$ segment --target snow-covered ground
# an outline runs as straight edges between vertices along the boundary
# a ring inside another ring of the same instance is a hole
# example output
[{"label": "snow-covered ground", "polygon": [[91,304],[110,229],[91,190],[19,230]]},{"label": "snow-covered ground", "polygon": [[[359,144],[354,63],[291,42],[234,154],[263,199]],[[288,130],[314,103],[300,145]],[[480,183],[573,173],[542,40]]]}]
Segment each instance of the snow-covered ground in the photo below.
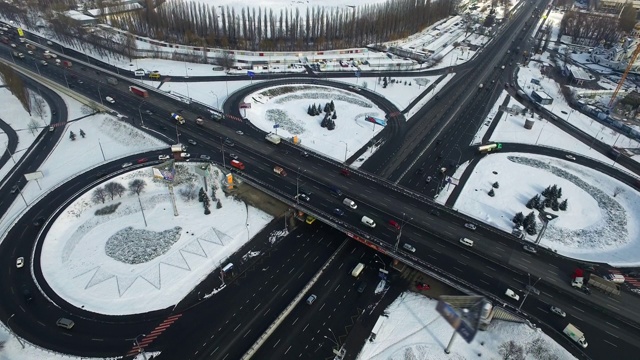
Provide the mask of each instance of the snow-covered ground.
[{"label": "snow-covered ground", "polygon": [[542,352],[553,355],[559,360],[576,359],[542,331],[531,329],[528,325],[494,320],[486,331],[479,331],[472,343],[467,343],[459,336],[454,341],[450,354],[444,353],[454,330],[436,310],[437,301],[416,293],[406,292],[397,298],[386,310],[389,314],[388,318],[382,317],[384,321],[373,341],[366,341],[357,359],[362,360],[399,360],[412,359],[416,360],[487,359],[504,359],[500,352],[500,346],[511,340],[524,348],[527,359],[541,359],[546,357],[532,355]]},{"label": "snow-covered ground", "polygon": [[[315,85],[291,85],[284,87],[267,88],[246,97],[243,102],[251,103],[251,109],[246,110],[246,117],[251,119],[252,123],[266,132],[275,132],[280,136],[287,139],[297,136],[303,146],[338,160],[343,161],[369,142],[383,127],[364,120],[368,116],[385,120],[385,113],[366,98],[352,92]],[[314,105],[323,107],[332,100],[334,104],[337,115],[335,130],[329,130],[320,126],[323,115],[311,116],[307,114],[308,107]],[[276,123],[280,128],[274,129]]]},{"label": "snow-covered ground", "polygon": [[[154,179],[151,166],[126,173],[108,181],[119,183],[128,188],[130,182],[139,178],[148,184],[139,197],[127,191],[124,195],[108,198],[104,203],[92,201],[93,191],[87,193],[70,205],[57,219],[46,235],[42,251],[41,261],[44,277],[55,292],[70,303],[86,310],[103,314],[117,315],[141,313],[166,308],[176,304],[217,267],[262,229],[273,218],[264,212],[224,194],[219,183],[226,175],[215,168],[207,180],[208,185],[216,187],[215,195],[222,206],[219,210],[213,200],[210,215],[204,215],[202,203],[196,197],[188,201],[179,194],[191,184],[196,191],[204,186],[204,177],[196,175],[193,169],[197,163],[183,163],[177,166],[174,191],[178,216],[174,212],[167,184]],[[97,215],[98,210],[117,205],[117,211],[107,215]],[[212,196],[210,187],[207,193]]]}]

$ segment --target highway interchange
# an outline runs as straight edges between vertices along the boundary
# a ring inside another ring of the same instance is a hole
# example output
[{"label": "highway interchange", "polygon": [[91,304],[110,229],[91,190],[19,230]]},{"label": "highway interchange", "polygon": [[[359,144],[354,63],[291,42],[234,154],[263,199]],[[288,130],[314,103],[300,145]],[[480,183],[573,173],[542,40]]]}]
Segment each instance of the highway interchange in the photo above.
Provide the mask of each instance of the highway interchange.
[{"label": "highway interchange", "polygon": [[[199,145],[189,149],[193,155],[208,154],[217,162],[222,162],[222,152],[230,153],[221,140],[228,137],[235,141],[234,151],[248,166],[242,175],[290,204],[311,212],[334,228],[368,239],[384,253],[393,252],[397,231],[384,225],[389,218],[401,219],[404,212],[414,218],[404,226],[401,239],[417,248],[416,254],[406,253],[400,248],[396,255],[415,265],[455,279],[468,288],[514,307],[518,306],[503,295],[505,288],[523,289],[531,278],[544,278],[537,286],[542,294],[528,297],[521,309],[561,344],[576,354],[577,350],[560,332],[567,321],[577,324],[589,338],[588,356],[598,359],[611,352],[631,358],[637,350],[639,308],[636,299],[626,292],[617,300],[598,293],[588,296],[569,287],[568,274],[579,264],[542,251],[536,256],[523,252],[520,243],[509,235],[482,225],[474,233],[461,226],[470,219],[433,203],[428,195],[438,184],[438,180],[428,184],[421,180],[458,156],[463,159],[475,158],[476,152],[467,145],[506,81],[510,82],[513,69],[496,66],[507,62],[506,51],[527,24],[532,6],[526,5],[476,59],[455,69],[458,75],[442,90],[439,96],[415,115],[430,120],[408,124],[399,120],[380,136],[386,136],[385,151],[379,151],[358,171],[348,178],[339,175],[343,165],[318,154],[303,158],[296,147],[286,144],[274,148],[263,140],[264,134],[248,123],[225,120],[222,124],[210,123],[201,128],[188,124],[177,129],[170,125],[167,114],[180,108],[188,119],[208,113],[202,104],[190,104],[153,94],[145,103],[128,92],[126,80],[115,86],[107,85],[105,71],[75,64],[71,72],[55,66],[37,67],[34,61],[15,62],[63,85],[72,84],[75,90],[96,101],[112,95],[117,102],[108,106],[128,117],[134,125],[141,126],[141,115],[147,131],[170,143],[179,131],[181,138],[196,139]],[[277,261],[265,265],[282,272],[296,272],[287,283],[257,268],[233,285],[233,292],[200,303],[198,299],[187,299],[182,317],[147,349],[162,350],[161,358],[239,358],[301,289],[346,238],[325,225],[312,231],[301,228],[285,241],[291,246],[279,246]],[[108,317],[76,309],[48,289],[34,261],[34,272],[40,288],[31,304],[25,304],[18,289],[34,280],[12,267],[0,280],[12,288],[11,295],[0,298],[0,315],[5,321],[13,313],[12,329],[32,342],[49,349],[86,356],[122,355],[131,350],[131,339],[152,329],[172,313],[163,311],[141,316]],[[323,357],[331,355],[331,341],[325,338],[324,326],[335,330],[374,299],[373,294],[358,298],[348,272],[356,257],[372,258],[374,252],[350,240],[344,249],[344,265],[334,262],[313,289],[319,296],[312,313],[302,302],[287,320],[290,326],[299,330],[299,338],[281,328],[264,344],[282,359],[320,351]],[[103,165],[66,184],[43,199],[40,206],[27,211],[0,246],[0,261],[12,265],[17,254],[29,254],[33,244],[20,239],[36,239],[42,229],[32,226],[33,218],[52,213],[63,201],[78,195],[84,187],[117,175],[123,162],[161,153],[153,152]],[[37,153],[19,162],[20,169],[3,183],[2,199],[12,199],[9,188],[18,183],[22,173],[35,170],[63,132],[58,127],[55,132],[42,131]],[[358,210],[338,218],[331,212],[342,200],[331,196],[327,186],[335,184],[358,205]],[[61,314],[72,314],[82,331],[70,335],[52,326]],[[297,205],[294,200],[298,167],[305,170],[299,176],[303,186],[313,193],[313,202]],[[266,85],[257,85],[232,95],[223,108],[224,113],[240,117],[237,104],[245,94]],[[52,92],[46,99],[57,112],[52,122],[67,120],[66,108]],[[372,233],[358,225],[362,213],[373,218],[381,225]],[[549,315],[548,304],[560,305],[570,314],[564,321]],[[522,146],[513,150],[563,157],[563,152]],[[316,323],[326,307],[343,312],[326,324]],[[271,172],[274,162],[292,170],[285,182]],[[457,239],[463,236],[477,239],[472,251],[458,246]],[[604,171],[631,184],[631,178],[594,161]],[[384,98],[373,98],[380,107],[389,113],[398,111]],[[467,84],[487,83],[497,80],[488,90],[477,90]],[[269,82],[269,86],[304,81],[285,78]],[[348,88],[311,75],[308,81]],[[329,293],[343,291],[344,304],[337,302]],[[11,59],[7,47],[0,50],[4,59]],[[271,294],[270,302],[257,295]],[[11,201],[2,201],[3,212]],[[245,299],[241,310],[236,299]],[[305,262],[306,255],[317,260]],[[220,308],[237,310],[219,312]],[[578,159],[588,165],[589,159]]]}]

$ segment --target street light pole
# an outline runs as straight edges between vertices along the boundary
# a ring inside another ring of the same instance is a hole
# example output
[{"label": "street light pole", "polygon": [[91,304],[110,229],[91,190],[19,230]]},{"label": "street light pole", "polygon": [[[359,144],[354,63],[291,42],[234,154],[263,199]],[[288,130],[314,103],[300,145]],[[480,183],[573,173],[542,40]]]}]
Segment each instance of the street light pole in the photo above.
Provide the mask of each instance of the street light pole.
[{"label": "street light pole", "polygon": [[456,170],[459,167],[461,159],[461,155],[462,155],[461,151],[457,145],[456,147],[453,148],[459,151],[459,154],[460,152],[459,158],[456,164]]},{"label": "street light pole", "polygon": [[134,343],[138,349],[138,353],[142,353],[144,360],[147,360],[146,354],[143,349],[140,345],[138,341],[138,339],[140,336],[144,337],[147,335],[145,334],[140,334],[134,338]]},{"label": "street light pole", "polygon": [[139,114],[141,122],[141,127],[143,127],[144,126],[143,117],[141,113],[141,107],[144,105],[145,101],[144,99],[139,106],[138,109]]},{"label": "street light pole", "polygon": [[535,290],[535,286],[537,283],[542,278],[539,278],[535,281],[533,285],[531,285],[531,280],[529,272],[528,275],[528,279],[529,285],[527,285],[525,294],[523,299],[521,303],[518,308],[518,311],[521,311],[520,310],[527,298],[529,294],[532,290]]},{"label": "street light pole", "polygon": [[[327,328],[331,334],[332,334],[333,338],[332,342],[336,345],[336,352],[339,352],[341,346],[335,334],[331,329],[332,328]],[[332,340],[327,337],[326,335],[325,338],[330,339],[328,340]]]},{"label": "street light pole", "polygon": [[216,108],[219,109],[219,100],[216,94],[212,91],[210,91],[213,96],[215,96],[216,100]]},{"label": "street light pole", "polygon": [[11,314],[7,320],[7,326],[10,331],[13,335],[18,341],[24,350],[25,346],[21,339],[14,333],[9,324],[9,320],[15,316],[15,314],[12,314],[12,316]]},{"label": "street light pole", "polygon": [[403,213],[403,217],[402,219],[400,228],[397,236],[396,241],[394,248],[394,251],[397,252],[398,250],[399,245],[402,233],[403,227],[410,221],[414,219],[412,218],[408,219],[410,220],[405,221],[405,217],[406,215],[407,214]]}]

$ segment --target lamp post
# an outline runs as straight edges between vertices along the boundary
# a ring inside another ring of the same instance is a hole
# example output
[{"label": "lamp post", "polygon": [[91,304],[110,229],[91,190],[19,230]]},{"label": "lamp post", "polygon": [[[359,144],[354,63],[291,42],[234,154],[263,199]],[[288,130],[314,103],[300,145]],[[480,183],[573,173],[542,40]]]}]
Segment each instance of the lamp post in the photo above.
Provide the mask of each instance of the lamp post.
[{"label": "lamp post", "polygon": [[215,96],[216,100],[216,108],[219,109],[219,101],[217,95],[212,91],[210,91],[213,96]]},{"label": "lamp post", "polygon": [[25,346],[21,339],[14,333],[9,324],[9,320],[15,316],[15,314],[11,314],[7,320],[7,326],[10,331],[16,338],[24,350]]},{"label": "lamp post", "polygon": [[101,81],[98,85],[98,88],[97,88],[99,95],[101,105],[104,107],[103,96],[102,98],[100,87]]},{"label": "lamp post", "polygon": [[394,248],[394,251],[397,252],[401,237],[402,233],[402,231],[405,225],[412,220],[413,220],[413,218],[409,218],[409,219],[405,221],[406,214],[404,212],[403,215],[399,231],[397,236],[396,241]]},{"label": "lamp post", "polygon": [[138,108],[138,110],[141,122],[141,127],[145,126],[144,125],[143,117],[141,113],[141,107],[144,105],[145,101],[144,99],[140,104]]},{"label": "lamp post", "polygon": [[299,183],[301,175],[305,173],[307,171],[305,170],[301,172],[300,171],[300,167],[298,167],[297,175],[296,180],[296,194],[295,198],[296,200],[296,204],[299,204]]},{"label": "lamp post", "polygon": [[140,345],[138,341],[138,339],[140,336],[144,337],[147,335],[145,334],[140,334],[135,337],[134,342],[135,345],[138,349],[138,353],[142,353],[144,360],[147,360],[146,354],[143,349]]},{"label": "lamp post", "polygon": [[345,144],[345,158],[344,162],[346,163],[347,159],[348,148],[348,144],[346,142],[342,141],[339,142],[343,142],[341,143]]},{"label": "lamp post", "polygon": [[533,285],[531,285],[531,280],[529,272],[528,275],[528,279],[529,285],[526,286],[526,291],[523,299],[521,303],[518,308],[518,311],[521,311],[520,310],[527,298],[530,292],[532,291],[536,292],[537,290],[535,287],[535,286],[539,280],[540,281],[541,278],[539,278],[535,281]]},{"label": "lamp post", "polygon": [[331,329],[332,328],[327,328],[332,335],[333,337],[333,339],[328,338],[330,337],[325,336],[323,337],[333,342],[336,346],[335,352],[339,352],[341,346],[335,334]]},{"label": "lamp post", "polygon": [[375,257],[379,260],[376,260],[376,263],[380,263],[383,267],[383,270],[387,271],[386,270],[386,265],[382,259],[376,254],[374,252],[374,257]]},{"label": "lamp post", "polygon": [[456,164],[456,170],[459,167],[461,159],[461,155],[462,155],[461,151],[457,145],[454,149],[458,150],[460,155],[459,154],[459,158]]},{"label": "lamp post", "polygon": [[591,149],[594,143],[597,139],[597,138],[600,133],[605,127],[601,125],[601,129],[599,131],[593,139],[590,145],[589,150]]}]

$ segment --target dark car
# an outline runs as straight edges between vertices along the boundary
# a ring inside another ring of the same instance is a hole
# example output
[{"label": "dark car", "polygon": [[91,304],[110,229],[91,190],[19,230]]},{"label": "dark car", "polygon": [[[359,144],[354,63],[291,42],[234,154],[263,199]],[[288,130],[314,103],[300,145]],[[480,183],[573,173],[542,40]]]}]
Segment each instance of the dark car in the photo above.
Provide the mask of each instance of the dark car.
[{"label": "dark car", "polygon": [[43,217],[38,217],[33,223],[34,226],[39,227],[43,225],[45,221],[45,218]]},{"label": "dark car", "polygon": [[140,164],[145,163],[148,161],[148,158],[140,158],[142,159],[138,159],[137,162],[138,163]]},{"label": "dark car", "polygon": [[431,214],[436,216],[440,216],[440,212],[438,210],[434,209],[433,208],[430,212]]},{"label": "dark car", "polygon": [[334,214],[338,216],[342,216],[344,215],[344,211],[343,210],[339,208],[335,208],[333,211]]},{"label": "dark car", "polygon": [[350,171],[349,170],[349,169],[344,168],[346,169],[341,169],[340,174],[346,177],[350,177],[351,175]]},{"label": "dark car", "polygon": [[26,302],[31,302],[33,299],[31,292],[26,285],[23,285],[22,289],[22,293],[24,298]]},{"label": "dark car", "polygon": [[366,288],[367,284],[365,281],[360,281],[357,285],[357,292],[359,293],[363,293]]},{"label": "dark car", "polygon": [[227,139],[224,140],[224,144],[228,146],[233,147],[235,144],[231,140],[227,138]]}]

